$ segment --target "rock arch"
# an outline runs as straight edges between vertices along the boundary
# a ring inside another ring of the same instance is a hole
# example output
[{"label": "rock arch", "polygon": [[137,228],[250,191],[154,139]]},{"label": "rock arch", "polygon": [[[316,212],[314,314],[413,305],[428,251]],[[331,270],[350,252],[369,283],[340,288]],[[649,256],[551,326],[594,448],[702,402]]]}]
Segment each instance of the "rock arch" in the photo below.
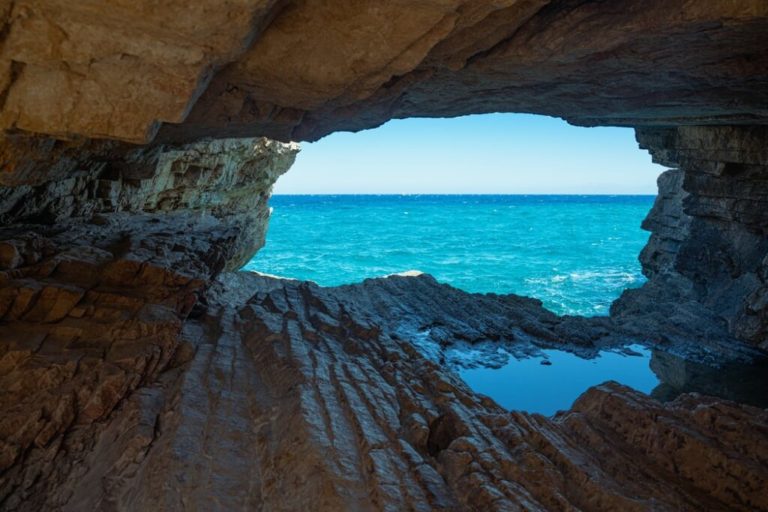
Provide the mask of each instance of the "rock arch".
[{"label": "rock arch", "polygon": [[[614,336],[648,335],[660,344],[707,343],[714,359],[747,359],[768,340],[768,259],[765,181],[768,174],[768,4],[763,0],[501,0],[368,1],[300,0],[121,2],[106,7],[97,1],[16,0],[0,7],[0,355],[0,508],[11,510],[178,510],[183,508],[545,510],[573,507],[585,510],[767,510],[768,465],[764,437],[768,424],[765,410],[691,394],[665,405],[611,383],[591,389],[569,410],[552,419],[506,411],[468,390],[444,369],[421,356],[397,328],[403,309],[444,322],[444,333],[525,334],[549,343],[572,338],[587,346]],[[615,303],[611,318],[594,323],[547,314],[536,302],[517,297],[494,300],[447,289],[426,277],[398,277],[335,289],[227,272],[260,247],[267,220],[266,200],[273,180],[289,167],[297,149],[289,140],[314,140],[332,131],[366,129],[396,117],[456,115],[496,111],[529,112],[560,116],[575,124],[635,126],[639,143],[673,170],[662,179],[660,196],[646,224],[654,236],[641,257],[650,282]]]}]

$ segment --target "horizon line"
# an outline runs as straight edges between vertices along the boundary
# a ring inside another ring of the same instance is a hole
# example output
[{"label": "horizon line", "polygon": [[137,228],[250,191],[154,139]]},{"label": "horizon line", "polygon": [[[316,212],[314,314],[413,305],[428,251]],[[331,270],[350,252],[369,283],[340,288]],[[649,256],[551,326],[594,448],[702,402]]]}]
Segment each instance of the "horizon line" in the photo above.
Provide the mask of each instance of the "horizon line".
[{"label": "horizon line", "polygon": [[337,196],[341,195],[356,196],[418,196],[422,195],[443,196],[602,196],[606,197],[625,196],[643,196],[654,197],[658,195],[657,193],[558,193],[554,192],[542,193],[508,193],[486,192],[461,193],[455,192],[441,193],[443,192],[410,192],[406,193],[390,192],[381,193],[367,192],[338,192],[304,193],[300,192],[298,193],[273,193],[270,197],[281,196],[325,196],[332,195]]}]

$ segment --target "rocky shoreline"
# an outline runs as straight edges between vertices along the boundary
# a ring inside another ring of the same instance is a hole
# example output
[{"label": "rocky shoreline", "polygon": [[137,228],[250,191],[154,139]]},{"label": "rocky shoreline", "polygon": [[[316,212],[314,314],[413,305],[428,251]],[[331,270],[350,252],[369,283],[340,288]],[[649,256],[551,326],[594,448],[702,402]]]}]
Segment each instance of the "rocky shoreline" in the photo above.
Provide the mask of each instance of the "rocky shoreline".
[{"label": "rocky shoreline", "polygon": [[[760,397],[766,374],[754,336],[743,340],[713,311],[685,273],[685,247],[710,242],[697,238],[696,223],[726,222],[688,208],[691,192],[681,200],[681,169],[661,177],[661,193],[645,225],[654,232],[641,260],[650,281],[641,289],[627,292],[614,306],[611,317],[560,317],[544,309],[538,300],[511,295],[469,294],[414,272],[336,288],[228,270],[240,266],[247,248],[263,243],[270,186],[292,161],[297,148],[263,139],[124,152],[121,166],[84,151],[71,165],[82,170],[74,178],[5,189],[2,212],[8,224],[1,229],[0,315],[3,336],[0,357],[0,505],[6,510],[163,510],[258,507],[279,510],[495,509],[670,510],[762,510],[768,508],[763,490],[768,481],[767,415]],[[588,390],[570,410],[551,418],[506,410],[469,389],[453,371],[470,348],[484,366],[500,365],[498,347],[516,356],[555,347],[584,357],[637,342],[654,348],[652,367],[663,383],[650,398],[613,382]],[[736,306],[762,292],[759,268],[752,288],[723,286]],[[754,263],[747,244],[731,248],[748,271]],[[677,301],[676,315],[665,314],[665,301]],[[740,233],[741,219],[734,218],[729,232]],[[718,314],[750,315],[738,307]],[[713,377],[729,370],[732,382]]]},{"label": "rocky shoreline", "polygon": [[[689,393],[665,404],[612,382],[587,391],[570,410],[551,418],[503,410],[490,400],[476,395],[450,371],[424,357],[410,340],[393,336],[391,329],[372,323],[371,304],[385,307],[404,290],[444,292],[444,286],[427,277],[392,277],[349,287],[327,289],[308,283],[244,274],[224,275],[215,286],[207,311],[185,322],[175,364],[113,411],[105,428],[95,436],[92,451],[75,463],[71,478],[45,489],[28,488],[24,507],[159,509],[264,507],[271,510],[386,510],[390,508],[420,510],[552,510],[570,506],[585,510],[699,510],[714,506],[730,510],[765,509],[768,411]],[[378,296],[367,303],[354,293]]]},{"label": "rocky shoreline", "polygon": [[[415,510],[768,511],[768,411],[748,404],[764,388],[765,367],[751,362],[768,350],[768,9],[764,0],[613,0],[451,0],[428,2],[323,0],[218,2],[137,0],[105,6],[93,1],[16,0],[0,4],[0,505],[2,511],[265,510]],[[622,295],[606,318],[557,317],[531,298],[468,294],[437,283],[428,276],[395,276],[337,288],[234,272],[263,245],[271,186],[294,162],[298,141],[315,140],[334,131],[368,129],[394,118],[487,113],[528,112],[562,117],[577,125],[633,126],[640,146],[671,170],[660,178],[658,199],[644,226],[652,235],[640,258],[648,283]],[[650,397],[611,382],[589,389],[570,409],[551,418],[506,410],[469,389],[453,372],[452,350],[504,346],[514,353],[555,346],[586,356],[636,339],[655,349],[653,368],[664,384]]]}]

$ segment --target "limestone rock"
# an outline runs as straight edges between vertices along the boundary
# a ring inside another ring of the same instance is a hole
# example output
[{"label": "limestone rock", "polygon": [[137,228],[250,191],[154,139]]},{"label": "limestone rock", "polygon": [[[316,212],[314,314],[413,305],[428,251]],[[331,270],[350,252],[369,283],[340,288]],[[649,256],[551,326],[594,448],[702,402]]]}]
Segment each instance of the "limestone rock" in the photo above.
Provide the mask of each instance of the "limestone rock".
[{"label": "limestone rock", "polygon": [[[72,482],[91,474],[98,482],[111,465],[135,469],[152,440],[155,418],[145,407],[161,407],[163,402],[150,387],[162,374],[189,359],[189,349],[179,340],[184,321],[203,298],[208,282],[226,268],[236,268],[262,244],[269,211],[266,203],[273,181],[292,164],[296,147],[266,140],[221,140],[174,147],[132,148],[118,160],[101,160],[98,153],[82,152],[72,165],[78,170],[73,177],[2,190],[10,194],[0,197],[2,259],[0,269],[0,433],[0,509],[58,508],[83,498],[71,492]],[[108,464],[101,450],[120,458]],[[114,444],[107,436],[118,436],[126,445]],[[101,431],[107,438],[97,443]]]},{"label": "limestone rock", "polygon": [[2,127],[63,136],[75,134],[144,142],[153,136],[161,122],[180,122],[209,82],[215,71],[241,54],[272,15],[270,11],[277,2],[272,0],[217,2],[165,2],[160,6],[152,1],[124,2],[107,6],[97,1],[63,2],[56,0],[31,0],[6,3],[0,13],[3,29],[0,66],[3,72],[0,88],[4,105],[0,116]]},{"label": "limestone rock", "polygon": [[[155,145],[147,148],[109,143],[73,144],[48,142],[23,138],[16,144],[6,147],[8,160],[14,164],[4,176],[10,187],[0,188],[0,221],[7,226],[16,223],[44,224],[109,223],[112,213],[129,220],[131,213],[185,216],[180,222],[220,223],[230,230],[241,231],[229,246],[228,268],[240,268],[263,244],[269,212],[267,202],[273,182],[292,165],[299,146],[295,144],[285,144],[263,139],[232,139],[208,140],[186,145]],[[10,267],[17,259],[9,241],[0,247],[0,265]]]},{"label": "limestone rock", "polygon": [[614,0],[609,7],[600,2],[569,0],[443,0],[423,3],[400,0],[301,0],[173,1],[160,4],[144,0],[105,6],[96,1],[14,0],[0,10],[0,129],[70,137],[74,135],[148,143],[159,132],[161,141],[189,142],[203,137],[265,137],[314,140],[333,131],[369,128],[396,117],[445,116],[498,111],[530,112],[563,117],[574,123],[589,125],[765,124],[768,117],[768,41],[768,5],[762,0],[698,0]]},{"label": "limestone rock", "polygon": [[[693,390],[763,405],[742,394],[765,389],[763,368],[754,381],[740,365],[768,345],[768,209],[765,185],[768,162],[768,4],[763,0],[437,0],[428,2],[319,0],[121,1],[18,0],[0,3],[0,508],[8,511],[246,509],[285,510],[768,510],[767,410],[690,392],[664,404],[614,383],[597,386],[555,418],[506,410],[467,388],[453,372],[456,351],[471,347],[487,359],[501,347],[513,352],[558,346],[589,357],[602,347],[639,338],[655,346],[653,367],[664,383],[653,394],[666,400]],[[652,237],[640,258],[649,283],[622,296],[608,318],[557,317],[531,298],[468,294],[440,284],[427,276],[395,276],[337,288],[224,271],[237,269],[263,244],[271,185],[293,162],[297,147],[255,137],[314,140],[336,130],[358,130],[406,116],[448,116],[496,111],[530,112],[560,116],[576,124],[635,126],[640,144],[672,170],[660,179],[660,196],[644,225]],[[716,365],[742,379],[737,387],[703,385]],[[706,356],[696,363],[674,356],[694,348]]]}]

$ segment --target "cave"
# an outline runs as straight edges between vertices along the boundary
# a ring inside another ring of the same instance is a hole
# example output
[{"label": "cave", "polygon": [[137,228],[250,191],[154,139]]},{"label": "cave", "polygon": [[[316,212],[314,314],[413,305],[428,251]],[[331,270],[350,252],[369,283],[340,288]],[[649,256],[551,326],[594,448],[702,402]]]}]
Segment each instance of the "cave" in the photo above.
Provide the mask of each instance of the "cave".
[{"label": "cave", "polygon": [[[217,2],[121,2],[18,0],[0,6],[0,459],[0,510],[66,510],[768,510],[768,412],[761,403],[768,335],[768,5],[764,0],[447,0],[434,2],[321,0]],[[657,199],[644,224],[652,235],[639,257],[648,282],[621,295],[605,317],[557,316],[527,297],[470,295],[425,275],[398,275],[335,288],[237,271],[264,245],[272,184],[293,165],[300,144],[339,131],[359,131],[399,118],[446,117],[494,112],[534,113],[562,118],[577,126],[630,126],[640,147],[664,167]],[[413,344],[413,327],[434,326],[442,344],[523,337],[549,347],[567,340],[587,351],[639,336],[648,342],[665,387],[650,397],[611,381],[590,388],[567,410],[550,417],[506,409],[466,387],[444,364],[424,356]],[[715,376],[727,373],[740,384],[721,389]]]}]

